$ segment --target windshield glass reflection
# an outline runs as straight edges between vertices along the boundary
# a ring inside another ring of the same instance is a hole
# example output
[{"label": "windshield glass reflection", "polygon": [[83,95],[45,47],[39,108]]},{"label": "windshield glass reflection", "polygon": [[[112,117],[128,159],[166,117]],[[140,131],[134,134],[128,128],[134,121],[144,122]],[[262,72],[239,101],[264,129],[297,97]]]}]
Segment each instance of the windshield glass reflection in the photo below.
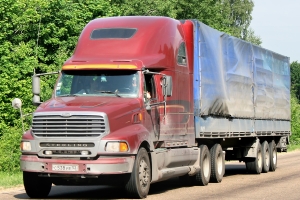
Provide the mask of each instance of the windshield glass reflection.
[{"label": "windshield glass reflection", "polygon": [[93,70],[86,71],[82,70],[70,70],[66,71],[63,71],[59,81],[56,87],[55,93],[57,97],[70,96],[105,96],[128,97],[138,97],[139,80],[137,71],[119,70],[118,71],[114,70],[97,71]]}]

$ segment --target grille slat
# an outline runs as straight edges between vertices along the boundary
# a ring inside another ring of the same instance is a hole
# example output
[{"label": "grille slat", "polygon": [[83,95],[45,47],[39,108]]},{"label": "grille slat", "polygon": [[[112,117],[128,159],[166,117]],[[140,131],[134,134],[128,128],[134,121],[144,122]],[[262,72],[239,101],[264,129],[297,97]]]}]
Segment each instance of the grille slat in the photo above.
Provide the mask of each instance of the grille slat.
[{"label": "grille slat", "polygon": [[[88,126],[86,125],[70,125],[70,124],[68,125],[64,124],[63,126],[59,127],[58,126],[58,124],[54,125],[44,124],[42,125],[34,125],[36,129],[40,128],[44,129],[45,126],[49,127],[47,128],[59,128],[63,127],[68,128],[68,127],[81,128],[85,128]],[[89,128],[105,128],[105,125],[103,124],[104,125],[100,124],[102,125],[92,124],[94,125],[89,125],[88,129]]]},{"label": "grille slat", "polygon": [[99,132],[97,133],[104,131],[103,129],[73,129],[69,128],[61,129],[62,128],[51,129],[47,128],[49,129],[34,129],[35,132],[43,132],[47,133],[51,132],[49,133],[54,132],[65,132],[63,133],[72,131],[75,132],[73,131],[80,132]]},{"label": "grille slat", "polygon": [[[35,124],[46,124],[44,123],[51,124],[66,124],[64,123],[72,124],[76,124],[81,123],[83,122],[75,121],[42,121],[40,122],[32,122]],[[104,123],[104,121],[89,121],[87,122],[91,124],[96,123],[94,124]]]},{"label": "grille slat", "polygon": [[59,114],[55,115],[38,115],[33,117],[32,126],[32,131],[35,136],[40,137],[97,137],[104,133],[108,132],[108,126],[105,117],[101,115],[73,115],[69,117],[63,117]]}]

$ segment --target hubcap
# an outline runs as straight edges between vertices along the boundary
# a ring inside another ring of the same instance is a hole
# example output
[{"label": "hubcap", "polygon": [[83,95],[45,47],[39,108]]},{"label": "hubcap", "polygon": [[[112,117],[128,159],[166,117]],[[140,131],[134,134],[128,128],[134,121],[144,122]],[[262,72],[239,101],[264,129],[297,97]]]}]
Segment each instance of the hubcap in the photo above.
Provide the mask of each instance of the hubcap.
[{"label": "hubcap", "polygon": [[203,162],[203,172],[205,177],[208,177],[209,173],[209,160],[206,154]]},{"label": "hubcap", "polygon": [[140,184],[142,187],[146,187],[149,181],[149,168],[147,164],[143,158],[140,162],[139,167],[139,178]]},{"label": "hubcap", "polygon": [[273,164],[276,164],[277,160],[276,154],[276,150],[275,148],[272,152],[272,158]]},{"label": "hubcap", "polygon": [[218,174],[220,174],[221,175],[223,171],[223,165],[222,161],[223,159],[222,154],[218,154],[217,161],[217,170]]},{"label": "hubcap", "polygon": [[261,168],[262,168],[262,160],[263,162],[262,157],[261,151],[260,153],[259,151],[257,156],[258,162],[258,167]]},{"label": "hubcap", "polygon": [[269,166],[270,160],[269,151],[266,151],[265,154],[265,162],[266,166]]}]

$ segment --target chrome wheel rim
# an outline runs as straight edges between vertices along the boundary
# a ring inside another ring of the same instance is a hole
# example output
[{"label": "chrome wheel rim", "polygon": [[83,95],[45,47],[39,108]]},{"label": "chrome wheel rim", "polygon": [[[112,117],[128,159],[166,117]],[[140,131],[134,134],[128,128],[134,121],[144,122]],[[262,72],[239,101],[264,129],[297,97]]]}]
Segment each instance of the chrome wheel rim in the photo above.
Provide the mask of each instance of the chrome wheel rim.
[{"label": "chrome wheel rim", "polygon": [[149,167],[145,160],[143,159],[142,159],[139,164],[139,181],[141,186],[143,187],[147,187],[148,183],[149,183],[150,171]]}]

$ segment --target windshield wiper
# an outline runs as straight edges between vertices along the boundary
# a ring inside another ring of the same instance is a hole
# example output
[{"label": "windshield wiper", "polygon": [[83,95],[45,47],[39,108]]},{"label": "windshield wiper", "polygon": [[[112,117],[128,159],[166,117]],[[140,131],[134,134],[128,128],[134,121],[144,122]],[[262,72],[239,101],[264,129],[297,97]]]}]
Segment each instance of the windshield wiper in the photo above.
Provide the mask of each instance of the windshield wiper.
[{"label": "windshield wiper", "polygon": [[101,93],[114,94],[118,97],[122,97],[118,94],[118,90],[114,91],[116,92],[108,91],[100,91]]},{"label": "windshield wiper", "polygon": [[66,94],[57,96],[55,97],[67,97],[80,96],[76,94]]}]

